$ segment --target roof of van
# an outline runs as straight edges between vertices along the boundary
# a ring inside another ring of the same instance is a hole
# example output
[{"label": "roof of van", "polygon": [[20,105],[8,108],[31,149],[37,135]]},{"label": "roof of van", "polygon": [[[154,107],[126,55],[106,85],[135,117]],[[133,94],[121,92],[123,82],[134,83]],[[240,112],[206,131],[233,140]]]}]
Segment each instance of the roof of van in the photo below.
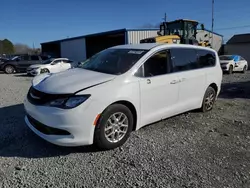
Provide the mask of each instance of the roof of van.
[{"label": "roof of van", "polygon": [[161,45],[163,44],[155,43],[143,43],[141,44],[130,44],[120,45],[112,47],[110,48],[117,48],[132,49],[140,49],[149,50],[157,46]]},{"label": "roof of van", "polygon": [[196,49],[198,48],[203,49],[212,50],[211,48],[194,45],[186,44],[174,44],[158,43],[143,43],[141,44],[130,44],[120,45],[112,47],[110,48],[117,48],[130,49],[134,49],[149,50],[156,47],[160,46],[167,47],[175,47],[192,48],[196,48]]}]

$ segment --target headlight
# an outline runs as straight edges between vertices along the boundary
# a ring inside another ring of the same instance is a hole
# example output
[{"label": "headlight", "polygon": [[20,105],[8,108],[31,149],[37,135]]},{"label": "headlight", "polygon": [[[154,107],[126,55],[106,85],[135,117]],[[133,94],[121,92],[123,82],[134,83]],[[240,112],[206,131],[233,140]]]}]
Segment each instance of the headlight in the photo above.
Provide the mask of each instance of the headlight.
[{"label": "headlight", "polygon": [[47,105],[49,106],[61,108],[66,109],[70,109],[76,107],[81,104],[85,101],[91,96],[89,95],[78,95],[80,96],[75,95],[77,96],[73,96],[66,98],[62,98],[56,99],[52,101],[50,101]]}]

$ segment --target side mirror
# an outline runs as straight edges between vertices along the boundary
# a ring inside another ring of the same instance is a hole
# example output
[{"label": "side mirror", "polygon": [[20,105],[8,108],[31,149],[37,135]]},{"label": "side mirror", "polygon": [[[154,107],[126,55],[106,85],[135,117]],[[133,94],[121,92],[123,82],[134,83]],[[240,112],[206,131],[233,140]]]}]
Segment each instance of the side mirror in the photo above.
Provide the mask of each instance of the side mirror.
[{"label": "side mirror", "polygon": [[204,24],[201,24],[201,30],[205,30]]}]

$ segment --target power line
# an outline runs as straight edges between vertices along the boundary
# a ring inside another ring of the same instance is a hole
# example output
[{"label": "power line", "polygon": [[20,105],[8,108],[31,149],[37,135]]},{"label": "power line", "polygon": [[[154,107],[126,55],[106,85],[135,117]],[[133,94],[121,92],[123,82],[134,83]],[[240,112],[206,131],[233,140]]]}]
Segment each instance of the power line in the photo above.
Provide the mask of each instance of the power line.
[{"label": "power line", "polygon": [[244,25],[240,26],[236,26],[232,27],[222,28],[214,29],[217,30],[224,30],[233,29],[242,28],[246,28],[250,27],[250,25]]}]

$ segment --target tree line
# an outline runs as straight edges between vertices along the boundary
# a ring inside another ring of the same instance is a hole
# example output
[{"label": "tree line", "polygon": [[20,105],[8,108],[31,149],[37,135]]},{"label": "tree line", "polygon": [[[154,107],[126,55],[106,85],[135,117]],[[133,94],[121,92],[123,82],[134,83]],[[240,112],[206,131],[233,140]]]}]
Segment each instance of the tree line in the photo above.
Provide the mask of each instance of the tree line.
[{"label": "tree line", "polygon": [[0,55],[4,55],[5,53],[5,55],[20,54],[39,54],[41,52],[40,48],[30,48],[28,45],[19,43],[15,44],[13,44],[10,40],[6,39],[2,40],[0,40]]}]

